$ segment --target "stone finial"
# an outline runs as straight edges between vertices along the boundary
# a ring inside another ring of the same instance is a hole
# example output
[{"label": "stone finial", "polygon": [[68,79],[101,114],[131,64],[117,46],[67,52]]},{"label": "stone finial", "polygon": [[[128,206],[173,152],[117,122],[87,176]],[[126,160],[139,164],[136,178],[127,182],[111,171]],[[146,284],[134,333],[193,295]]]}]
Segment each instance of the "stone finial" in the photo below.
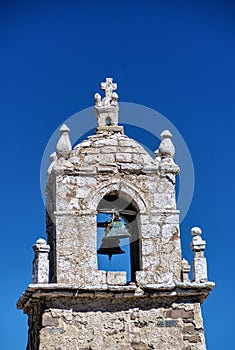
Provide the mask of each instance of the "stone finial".
[{"label": "stone finial", "polygon": [[47,171],[47,175],[50,176],[51,173],[54,166],[56,162],[57,158],[56,152],[54,152],[50,155],[50,159],[51,163]]},{"label": "stone finial", "polygon": [[206,243],[201,237],[202,231],[199,227],[194,227],[191,229],[191,233],[193,237],[191,245],[192,250],[195,251],[200,252],[204,252]]},{"label": "stone finial", "polygon": [[179,173],[180,169],[178,165],[174,163],[175,148],[171,140],[172,136],[172,135],[169,130],[166,130],[161,133],[161,138],[162,140],[160,144],[159,149],[155,152],[156,156],[160,157],[161,160],[159,168],[160,172],[162,176],[166,176],[172,183],[174,186],[175,182],[175,176]]},{"label": "stone finial", "polygon": [[194,227],[191,229],[191,233],[193,237],[191,244],[191,248],[194,253],[193,266],[193,280],[196,282],[202,283],[207,281],[208,280],[207,275],[207,262],[205,257],[204,256],[204,252],[206,244],[206,240],[202,240],[201,236],[202,230],[198,227]]},{"label": "stone finial", "polygon": [[101,107],[102,105],[101,95],[98,93],[97,92],[94,96],[95,101],[95,105],[98,107]]},{"label": "stone finial", "polygon": [[111,105],[114,106],[118,107],[118,94],[115,92],[112,94]]},{"label": "stone finial", "polygon": [[191,268],[187,260],[185,259],[183,259],[182,262],[182,282],[186,283],[189,282],[190,282],[189,275],[188,275],[191,269]]},{"label": "stone finial", "polygon": [[53,152],[50,156],[49,158],[51,162],[51,163],[55,161],[56,159],[57,161],[57,157],[56,152]]},{"label": "stone finial", "polygon": [[118,113],[119,109],[118,102],[118,94],[113,91],[117,89],[117,84],[113,82],[113,78],[106,78],[106,82],[101,82],[101,89],[105,91],[105,95],[103,99],[99,93],[94,94],[95,104],[95,112],[97,119],[98,125],[97,132],[105,132],[109,131],[116,132],[123,132],[123,127],[118,126]]},{"label": "stone finial", "polygon": [[32,283],[35,284],[41,284],[39,283],[45,284],[49,282],[49,264],[48,255],[50,250],[50,246],[46,243],[45,239],[39,238],[33,246],[33,249],[35,253],[34,261],[33,262],[33,268]]},{"label": "stone finial", "polygon": [[175,154],[175,148],[171,140],[172,136],[172,135],[169,130],[166,130],[162,132],[161,135],[160,134],[162,140],[160,145],[159,148],[159,153],[161,157],[161,158],[170,157],[168,158],[173,158]]},{"label": "stone finial", "polygon": [[72,146],[70,141],[69,134],[70,130],[67,125],[63,124],[61,128],[60,129],[60,133],[61,135],[58,142],[56,146],[56,154],[58,158],[62,158],[67,159],[72,149]]},{"label": "stone finial", "polygon": [[154,153],[156,158],[155,158],[158,163],[161,161],[160,152],[159,154],[159,149],[157,149]]}]

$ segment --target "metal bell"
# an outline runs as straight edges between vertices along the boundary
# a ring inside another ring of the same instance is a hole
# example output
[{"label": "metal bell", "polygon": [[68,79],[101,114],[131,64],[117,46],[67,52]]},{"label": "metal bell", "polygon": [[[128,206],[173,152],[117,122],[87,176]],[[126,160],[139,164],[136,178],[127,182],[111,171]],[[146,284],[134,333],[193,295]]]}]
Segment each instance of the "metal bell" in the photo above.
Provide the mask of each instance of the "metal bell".
[{"label": "metal bell", "polygon": [[109,222],[105,231],[105,238],[107,239],[111,239],[118,238],[116,239],[130,238],[131,236],[127,229],[126,229],[125,225],[121,219],[119,214],[116,210],[114,213],[110,223]]},{"label": "metal bell", "polygon": [[98,254],[108,255],[109,256],[109,260],[111,260],[112,256],[112,255],[123,254],[125,253],[119,246],[120,239],[127,238],[131,236],[127,229],[126,229],[125,225],[121,219],[118,211],[115,211],[112,218],[108,224],[105,230],[105,235],[103,239],[100,247],[97,251]]},{"label": "metal bell", "polygon": [[103,239],[100,247],[97,251],[98,254],[107,255],[109,256],[109,260],[111,260],[112,256],[113,255],[122,254],[126,253],[120,248],[119,243],[119,239],[115,238],[111,238],[107,239],[107,237],[104,237]]}]

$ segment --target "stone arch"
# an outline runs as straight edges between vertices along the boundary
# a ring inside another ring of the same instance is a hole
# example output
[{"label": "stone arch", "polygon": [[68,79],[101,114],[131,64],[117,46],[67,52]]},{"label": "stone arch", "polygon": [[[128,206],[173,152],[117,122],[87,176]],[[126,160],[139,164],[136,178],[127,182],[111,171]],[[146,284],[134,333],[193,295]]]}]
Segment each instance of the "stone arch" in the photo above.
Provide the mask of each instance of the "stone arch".
[{"label": "stone arch", "polygon": [[[119,256],[118,263],[123,267],[123,262],[125,261],[125,266],[129,263],[129,268],[127,269],[129,276],[129,281],[135,281],[135,273],[141,269],[142,254],[141,253],[141,234],[139,217],[146,212],[146,204],[134,187],[125,182],[117,182],[100,186],[90,199],[90,204],[91,202],[93,207],[97,212],[97,230],[105,225],[106,219],[99,221],[99,213],[112,213],[114,208],[119,212],[121,218],[125,221],[127,229],[130,234],[127,242],[122,243],[121,247],[128,247],[126,253],[128,257],[127,260],[123,260],[123,255]],[[108,267],[99,263],[101,261],[107,261],[107,256],[110,251],[108,247],[108,251],[103,239],[100,243],[100,236],[97,236],[98,243],[97,250],[98,255],[106,255],[106,258],[99,257],[98,262],[99,269],[104,270]],[[122,254],[124,253],[118,253],[116,247],[114,255],[118,254]],[[114,257],[114,261],[118,261]],[[113,267],[109,265],[109,269]],[[111,257],[110,259],[110,265],[111,263]],[[121,241],[119,241],[120,245]]]},{"label": "stone arch", "polygon": [[107,126],[113,125],[113,123],[112,119],[108,116],[105,120],[106,127]]},{"label": "stone arch", "polygon": [[132,199],[138,209],[140,214],[142,214],[146,213],[147,209],[147,204],[146,202],[139,193],[138,189],[137,189],[132,185],[129,183],[125,181],[120,181],[121,180],[107,184],[103,184],[97,187],[97,190],[92,195],[87,198],[87,201],[90,205],[90,209],[95,211],[97,208],[100,202],[104,196],[111,192],[116,191],[120,192],[121,193],[125,196],[125,195]]}]

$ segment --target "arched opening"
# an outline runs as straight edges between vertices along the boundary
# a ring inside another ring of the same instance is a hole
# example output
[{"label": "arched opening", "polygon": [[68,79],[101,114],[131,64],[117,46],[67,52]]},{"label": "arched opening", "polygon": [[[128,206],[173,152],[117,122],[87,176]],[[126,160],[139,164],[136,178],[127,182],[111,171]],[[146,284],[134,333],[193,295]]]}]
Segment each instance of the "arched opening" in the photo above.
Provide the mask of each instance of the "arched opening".
[{"label": "arched opening", "polygon": [[140,244],[139,221],[139,211],[137,205],[131,198],[131,197],[120,191],[113,191],[103,197],[99,204],[97,209],[98,213],[97,218],[97,250],[98,270],[114,271],[127,271],[127,281],[135,281],[135,272],[141,270],[140,261]]},{"label": "arched opening", "polygon": [[109,117],[107,117],[105,121],[106,125],[106,126],[110,126],[112,123],[111,118]]}]

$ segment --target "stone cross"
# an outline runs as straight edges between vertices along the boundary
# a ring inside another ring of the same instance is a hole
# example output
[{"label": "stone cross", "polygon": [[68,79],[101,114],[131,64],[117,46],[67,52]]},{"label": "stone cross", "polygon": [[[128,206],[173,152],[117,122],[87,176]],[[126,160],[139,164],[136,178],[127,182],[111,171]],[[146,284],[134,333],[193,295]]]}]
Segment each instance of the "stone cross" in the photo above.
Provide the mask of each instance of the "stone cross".
[{"label": "stone cross", "polygon": [[110,104],[111,98],[112,100],[112,95],[113,91],[117,89],[117,84],[115,83],[113,83],[113,79],[111,78],[106,78],[106,82],[102,82],[101,85],[101,89],[104,90],[105,90],[105,96],[103,100],[104,104],[105,105],[106,105]]}]

